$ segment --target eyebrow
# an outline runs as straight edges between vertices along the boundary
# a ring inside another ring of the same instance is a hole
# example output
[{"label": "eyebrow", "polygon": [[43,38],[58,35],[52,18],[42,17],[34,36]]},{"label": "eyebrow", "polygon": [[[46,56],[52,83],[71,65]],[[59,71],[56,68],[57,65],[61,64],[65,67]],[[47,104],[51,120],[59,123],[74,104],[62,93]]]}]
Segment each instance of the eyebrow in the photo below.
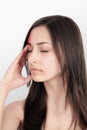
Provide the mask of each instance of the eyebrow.
[{"label": "eyebrow", "polygon": [[[52,43],[44,42],[39,42],[35,44],[39,45],[46,44],[52,45]],[[31,45],[33,44],[29,43],[27,44]]]}]

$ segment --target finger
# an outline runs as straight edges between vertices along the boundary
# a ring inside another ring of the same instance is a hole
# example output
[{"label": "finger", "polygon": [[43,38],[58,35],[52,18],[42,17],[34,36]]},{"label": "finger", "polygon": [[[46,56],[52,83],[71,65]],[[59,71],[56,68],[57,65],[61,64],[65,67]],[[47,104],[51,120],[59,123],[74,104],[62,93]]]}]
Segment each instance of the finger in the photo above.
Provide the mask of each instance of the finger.
[{"label": "finger", "polygon": [[25,84],[31,81],[32,79],[31,75],[27,76],[29,77],[24,78],[24,82]]},{"label": "finger", "polygon": [[22,67],[23,67],[26,62],[27,58],[28,52],[24,51],[18,62],[18,65]]},{"label": "finger", "polygon": [[27,58],[28,53],[29,45],[26,45],[24,49],[22,49],[20,53],[17,57],[16,60],[16,64],[20,64],[20,65],[24,64]]},{"label": "finger", "polygon": [[22,49],[25,51],[27,51],[29,48],[29,44],[28,44]]}]

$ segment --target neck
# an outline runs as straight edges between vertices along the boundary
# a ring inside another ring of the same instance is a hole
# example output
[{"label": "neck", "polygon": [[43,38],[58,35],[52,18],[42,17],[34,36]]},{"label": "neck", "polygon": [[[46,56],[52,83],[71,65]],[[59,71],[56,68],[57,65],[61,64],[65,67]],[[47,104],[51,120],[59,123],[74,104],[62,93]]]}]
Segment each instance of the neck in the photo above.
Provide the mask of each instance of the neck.
[{"label": "neck", "polygon": [[56,79],[54,82],[54,79],[50,81],[44,82],[45,88],[46,89],[48,98],[47,99],[47,103],[48,107],[53,108],[53,107],[57,109],[57,111],[61,112],[65,109],[66,105],[66,89],[67,87],[63,85],[63,82],[61,78]]}]

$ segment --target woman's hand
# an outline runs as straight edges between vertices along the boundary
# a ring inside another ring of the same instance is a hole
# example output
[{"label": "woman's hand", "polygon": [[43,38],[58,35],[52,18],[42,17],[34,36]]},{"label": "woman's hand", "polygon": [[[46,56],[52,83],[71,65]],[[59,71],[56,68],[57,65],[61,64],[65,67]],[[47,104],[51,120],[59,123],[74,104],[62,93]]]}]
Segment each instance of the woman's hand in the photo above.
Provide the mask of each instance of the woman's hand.
[{"label": "woman's hand", "polygon": [[27,59],[28,51],[29,46],[27,45],[20,53],[17,57],[11,64],[8,69],[3,78],[1,81],[7,88],[8,91],[12,91],[11,90],[19,87],[29,82],[32,78],[29,74],[29,76],[25,78],[24,76],[23,78],[21,71],[22,73],[22,69],[25,64]]}]

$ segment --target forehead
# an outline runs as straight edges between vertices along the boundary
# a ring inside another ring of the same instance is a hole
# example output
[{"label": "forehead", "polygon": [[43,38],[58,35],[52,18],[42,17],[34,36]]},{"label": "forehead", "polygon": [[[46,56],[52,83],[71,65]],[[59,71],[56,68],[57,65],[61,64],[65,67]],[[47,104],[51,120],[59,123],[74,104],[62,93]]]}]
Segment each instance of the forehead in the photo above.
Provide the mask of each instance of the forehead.
[{"label": "forehead", "polygon": [[51,43],[52,41],[51,42],[51,37],[49,33],[49,32],[45,26],[40,26],[38,27],[37,27],[32,30],[28,39],[28,43],[35,44],[33,43],[46,42]]}]

